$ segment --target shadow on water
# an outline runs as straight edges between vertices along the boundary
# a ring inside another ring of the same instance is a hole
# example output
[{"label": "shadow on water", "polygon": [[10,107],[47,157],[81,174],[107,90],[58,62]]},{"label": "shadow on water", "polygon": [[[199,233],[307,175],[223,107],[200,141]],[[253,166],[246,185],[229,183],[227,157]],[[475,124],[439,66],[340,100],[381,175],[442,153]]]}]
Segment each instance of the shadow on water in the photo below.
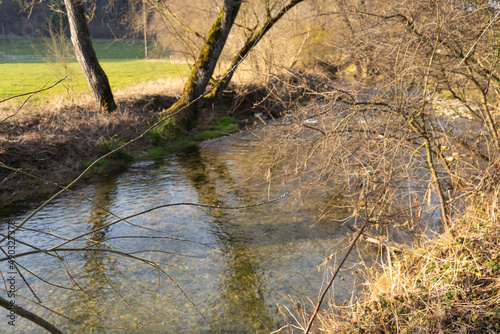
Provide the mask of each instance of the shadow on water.
[{"label": "shadow on water", "polygon": [[[116,284],[112,281],[116,270],[113,265],[112,255],[105,252],[79,251],[74,255],[76,259],[66,258],[67,275],[73,283],[74,294],[60,299],[64,304],[65,314],[73,311],[72,322],[76,327],[78,332],[83,331],[87,333],[103,333],[107,331],[99,328],[106,320],[100,316],[103,306],[97,301],[118,298],[112,288]],[[84,243],[81,243],[81,248],[90,250],[94,248],[106,248],[107,242],[107,234],[111,228],[104,227],[111,218],[110,211],[112,212],[115,198],[119,174],[112,174],[100,178],[95,184],[88,214],[86,221],[86,232],[96,231],[88,235]]]},{"label": "shadow on water", "polygon": [[95,231],[90,237],[88,243],[89,246],[95,245],[105,240],[106,233],[109,229],[108,227],[102,228],[106,223],[109,217],[109,212],[112,208],[114,197],[117,186],[118,174],[111,174],[99,181],[96,186],[89,218],[88,219],[89,231]]},{"label": "shadow on water", "polygon": [[[230,215],[225,210],[217,208],[210,208],[207,212],[211,219],[209,223],[213,234],[224,258],[225,264],[224,271],[220,277],[219,294],[216,301],[212,302],[213,322],[214,326],[224,331],[237,332],[246,332],[250,328],[255,330],[272,328],[272,320],[266,307],[265,296],[267,288],[259,261],[248,244],[248,240],[238,226],[232,223]],[[234,183],[225,165],[220,161],[207,162],[202,156],[198,147],[194,147],[178,156],[178,161],[183,168],[185,174],[195,189],[200,203],[215,206],[224,206],[223,202],[219,200],[215,182],[207,169],[207,163],[214,163],[218,165],[211,167],[217,170],[217,176],[228,183]]]}]

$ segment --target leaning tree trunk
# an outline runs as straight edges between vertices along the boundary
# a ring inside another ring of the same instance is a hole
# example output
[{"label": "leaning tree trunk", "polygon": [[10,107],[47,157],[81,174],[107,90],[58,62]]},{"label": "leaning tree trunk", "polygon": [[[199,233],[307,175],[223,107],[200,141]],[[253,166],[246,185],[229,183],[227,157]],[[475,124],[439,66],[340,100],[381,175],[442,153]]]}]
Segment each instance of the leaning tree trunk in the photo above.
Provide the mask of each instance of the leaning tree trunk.
[{"label": "leaning tree trunk", "polygon": [[189,131],[195,125],[202,107],[203,100],[202,96],[212,76],[223,48],[225,44],[230,31],[236,18],[241,5],[242,0],[225,0],[224,5],[217,18],[213,24],[196,62],[194,65],[190,76],[184,87],[183,93],[179,101],[172,105],[168,112],[175,112],[181,110],[176,116],[176,120],[179,126]]},{"label": "leaning tree trunk", "polygon": [[82,0],[64,0],[69,22],[72,43],[74,47],[76,56],[94,96],[101,109],[110,112],[114,111],[117,107],[115,102],[113,96],[107,76],[99,64],[92,44],[84,10]]},{"label": "leaning tree trunk", "polygon": [[223,75],[223,79],[219,82],[214,91],[211,97],[217,99],[221,97],[223,90],[225,90],[229,84],[235,71],[238,66],[253,48],[264,36],[273,26],[283,16],[296,5],[304,1],[305,0],[291,0],[287,5],[283,7],[280,11],[273,16],[268,18],[268,19],[262,26],[259,30],[253,31],[251,35],[246,40],[245,44],[233,58],[230,66],[226,73]]}]

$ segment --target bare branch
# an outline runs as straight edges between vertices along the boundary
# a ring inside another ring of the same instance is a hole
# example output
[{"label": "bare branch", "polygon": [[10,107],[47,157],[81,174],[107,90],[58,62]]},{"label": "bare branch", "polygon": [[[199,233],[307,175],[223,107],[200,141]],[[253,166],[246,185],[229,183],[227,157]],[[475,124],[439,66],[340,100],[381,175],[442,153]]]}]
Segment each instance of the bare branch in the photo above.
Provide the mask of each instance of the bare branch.
[{"label": "bare branch", "polygon": [[0,306],[32,322],[45,329],[49,332],[55,334],[62,334],[63,332],[59,330],[59,329],[49,322],[28,310],[27,310],[20,306],[16,305],[13,306],[9,301],[0,296]]}]

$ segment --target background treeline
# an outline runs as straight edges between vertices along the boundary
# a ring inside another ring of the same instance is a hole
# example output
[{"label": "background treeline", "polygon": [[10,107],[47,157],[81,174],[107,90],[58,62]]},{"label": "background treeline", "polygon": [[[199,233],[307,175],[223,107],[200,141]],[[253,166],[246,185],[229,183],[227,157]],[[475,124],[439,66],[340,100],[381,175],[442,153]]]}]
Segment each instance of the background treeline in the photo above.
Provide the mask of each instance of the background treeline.
[{"label": "background treeline", "polygon": [[[43,1],[34,3],[17,0],[4,0],[0,2],[0,15],[1,29],[2,36],[35,37],[46,37],[50,35],[50,27],[59,26],[60,24],[59,19],[61,12],[64,12],[63,1]],[[97,0],[85,2],[84,6],[91,19],[89,23],[90,34],[95,38],[112,39],[126,36],[127,32],[127,28],[122,19],[129,8],[129,0]],[[64,24],[67,28],[67,19]]]}]

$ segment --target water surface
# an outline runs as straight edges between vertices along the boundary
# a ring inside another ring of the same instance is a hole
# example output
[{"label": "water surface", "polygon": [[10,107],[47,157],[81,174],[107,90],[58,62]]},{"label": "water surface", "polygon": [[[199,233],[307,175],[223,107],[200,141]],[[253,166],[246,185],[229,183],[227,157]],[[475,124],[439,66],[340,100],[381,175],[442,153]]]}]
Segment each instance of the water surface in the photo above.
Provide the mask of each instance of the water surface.
[{"label": "water surface", "polygon": [[[159,159],[134,163],[123,173],[106,176],[97,182],[74,188],[82,196],[66,193],[35,216],[25,227],[32,229],[18,232],[16,238],[41,248],[47,248],[89,231],[93,232],[64,246],[70,248],[92,247],[100,251],[58,251],[59,258],[44,254],[17,257],[22,272],[34,294],[19,280],[17,303],[28,308],[52,322],[66,333],[122,333],[127,328],[143,327],[142,333],[211,333],[208,323],[218,332],[233,333],[271,332],[283,325],[284,316],[279,312],[312,306],[325,282],[325,271],[317,269],[327,255],[346,247],[344,236],[352,231],[337,221],[349,215],[341,210],[330,212],[318,219],[321,210],[336,193],[332,187],[312,190],[305,199],[289,194],[271,204],[252,206],[276,198],[296,188],[299,184],[284,184],[278,179],[270,178],[265,169],[260,169],[270,156],[265,146],[254,135],[244,133]],[[352,288],[361,281],[352,264],[358,260],[354,255],[341,279],[334,285],[334,299],[338,304],[351,298]],[[161,208],[106,227],[118,218],[170,203],[197,203],[205,206],[182,205]],[[14,333],[44,333],[42,329],[18,317]],[[3,215],[18,223],[29,214],[30,209]],[[23,300],[21,296],[33,301],[35,295],[46,306],[60,315]],[[16,251],[19,255],[30,248],[18,243]],[[147,263],[124,255],[126,253],[152,262]],[[243,209],[220,209],[234,206],[251,206]],[[5,271],[6,262],[1,262],[1,270]],[[7,226],[2,224],[0,228],[4,234]]]}]

